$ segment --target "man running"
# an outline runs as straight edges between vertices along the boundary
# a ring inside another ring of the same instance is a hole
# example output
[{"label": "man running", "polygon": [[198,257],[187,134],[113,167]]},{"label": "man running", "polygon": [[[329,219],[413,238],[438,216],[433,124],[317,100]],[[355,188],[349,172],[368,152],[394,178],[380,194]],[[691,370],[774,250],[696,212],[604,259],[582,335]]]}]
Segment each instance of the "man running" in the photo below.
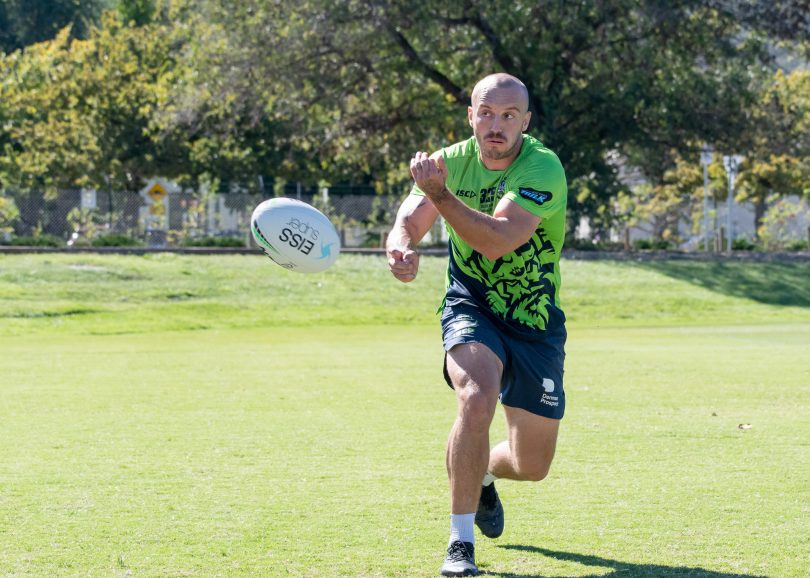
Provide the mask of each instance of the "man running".
[{"label": "man running", "polygon": [[[559,301],[560,276],[559,261],[564,238],[567,197],[566,176],[558,158],[538,140],[523,133],[529,125],[528,92],[521,80],[506,74],[493,74],[476,83],[467,113],[474,137],[432,153],[416,152],[409,166],[416,185],[402,204],[387,242],[388,265],[395,278],[406,283],[416,278],[419,262],[416,246],[440,214],[447,224],[450,254],[447,289],[442,311],[443,342],[445,350],[444,377],[456,393],[458,412],[448,440],[446,458],[450,489],[451,525],[448,552],[441,570],[443,576],[477,576],[474,554],[474,523],[486,537],[497,538],[504,529],[504,512],[493,482],[499,478],[539,482],[547,475],[554,456],[559,425],[565,406],[563,379],[565,320]],[[508,439],[490,449],[489,429],[499,397],[503,406],[508,428]]]}]

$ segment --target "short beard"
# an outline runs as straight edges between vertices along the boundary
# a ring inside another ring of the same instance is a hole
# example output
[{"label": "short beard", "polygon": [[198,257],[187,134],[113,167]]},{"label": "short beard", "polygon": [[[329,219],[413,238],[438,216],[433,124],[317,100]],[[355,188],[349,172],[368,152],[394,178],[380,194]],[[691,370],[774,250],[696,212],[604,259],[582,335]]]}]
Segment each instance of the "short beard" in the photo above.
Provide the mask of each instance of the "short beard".
[{"label": "short beard", "polygon": [[519,150],[522,144],[522,138],[518,138],[513,146],[509,149],[502,152],[492,149],[486,150],[479,142],[479,146],[482,156],[491,160],[500,160],[514,155],[516,157]]}]

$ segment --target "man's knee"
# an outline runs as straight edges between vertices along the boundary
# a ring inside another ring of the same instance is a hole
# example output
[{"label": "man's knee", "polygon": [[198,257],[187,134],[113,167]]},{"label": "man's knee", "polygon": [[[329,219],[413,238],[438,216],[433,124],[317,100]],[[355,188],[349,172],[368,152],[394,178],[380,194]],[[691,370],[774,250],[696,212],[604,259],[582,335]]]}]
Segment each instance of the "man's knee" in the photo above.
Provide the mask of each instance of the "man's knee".
[{"label": "man's knee", "polygon": [[548,451],[538,451],[536,450],[522,455],[516,455],[513,457],[514,463],[514,468],[520,477],[526,481],[540,481],[546,478],[550,470],[554,455],[553,450],[550,454]]},{"label": "man's knee", "polygon": [[518,466],[518,472],[524,480],[538,482],[546,478],[550,470],[550,462],[546,463],[532,463]]},{"label": "man's knee", "polygon": [[497,390],[493,391],[494,388],[484,386],[473,382],[466,376],[455,384],[456,393],[459,404],[459,413],[464,420],[472,424],[477,424],[488,427],[493,418],[497,403]]},{"label": "man's knee", "polygon": [[523,409],[508,406],[504,406],[510,430],[509,445],[512,468],[519,479],[529,481],[540,481],[547,477],[555,454],[557,437],[559,426],[559,421],[533,414]]},{"label": "man's knee", "polygon": [[500,390],[501,366],[500,361],[491,350],[482,344],[471,343],[455,346],[448,354],[446,360],[446,368],[459,404],[459,416],[472,425],[488,426],[493,418]]}]

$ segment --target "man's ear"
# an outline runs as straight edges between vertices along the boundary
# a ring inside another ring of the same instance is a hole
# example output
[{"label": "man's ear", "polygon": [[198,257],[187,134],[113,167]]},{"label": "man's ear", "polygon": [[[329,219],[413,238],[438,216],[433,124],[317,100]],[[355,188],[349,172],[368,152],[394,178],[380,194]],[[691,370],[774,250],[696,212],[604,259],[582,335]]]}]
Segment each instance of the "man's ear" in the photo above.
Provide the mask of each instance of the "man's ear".
[{"label": "man's ear", "polygon": [[468,106],[468,122],[471,127],[473,127],[473,110],[472,106]]},{"label": "man's ear", "polygon": [[524,118],[523,126],[522,131],[526,131],[530,123],[531,119],[531,114],[532,114],[529,110]]}]

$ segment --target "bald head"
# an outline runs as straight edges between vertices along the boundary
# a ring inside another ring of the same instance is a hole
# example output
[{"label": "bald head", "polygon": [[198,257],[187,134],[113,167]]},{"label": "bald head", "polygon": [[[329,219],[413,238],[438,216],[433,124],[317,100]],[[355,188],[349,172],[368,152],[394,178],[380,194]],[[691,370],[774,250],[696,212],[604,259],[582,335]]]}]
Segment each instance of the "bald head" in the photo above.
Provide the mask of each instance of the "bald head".
[{"label": "bald head", "polygon": [[524,83],[514,76],[504,73],[495,73],[487,76],[480,80],[475,86],[472,93],[471,104],[474,108],[483,101],[491,100],[494,97],[509,98],[515,102],[519,107],[522,114],[528,111],[528,91]]},{"label": "bald head", "polygon": [[519,154],[523,140],[521,133],[527,129],[532,115],[528,110],[529,101],[527,87],[516,77],[503,73],[488,75],[475,85],[472,95],[471,104],[468,108],[468,120],[478,144],[481,159],[486,167],[491,170],[504,170]]}]

